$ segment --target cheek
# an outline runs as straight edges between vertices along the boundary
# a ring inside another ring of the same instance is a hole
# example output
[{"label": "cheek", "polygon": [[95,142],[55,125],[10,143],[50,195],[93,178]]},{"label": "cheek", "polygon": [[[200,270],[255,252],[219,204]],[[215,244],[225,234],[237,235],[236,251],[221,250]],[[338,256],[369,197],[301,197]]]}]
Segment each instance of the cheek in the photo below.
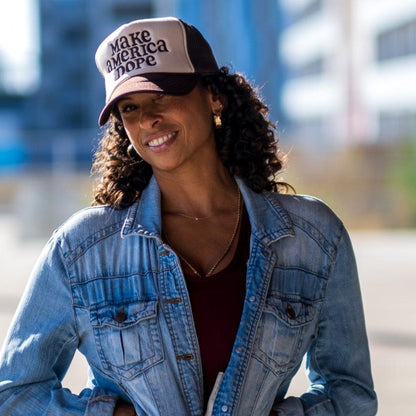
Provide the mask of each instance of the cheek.
[{"label": "cheek", "polygon": [[134,145],[134,137],[135,137],[131,130],[125,127],[125,129],[127,136],[131,143],[132,142]]},{"label": "cheek", "polygon": [[213,131],[213,121],[211,111],[205,107],[201,107],[199,111],[193,111],[189,114],[188,121],[188,125],[192,130],[199,134],[205,132],[208,134]]},{"label": "cheek", "polygon": [[132,132],[125,127],[125,130],[128,138],[131,144],[133,145],[136,152],[143,160],[143,151],[142,153],[143,147],[139,144],[141,143],[137,136],[136,137],[134,132]]},{"label": "cheek", "polygon": [[129,140],[134,146],[136,149],[137,150],[139,146],[140,142],[139,137],[139,133],[137,129],[133,129],[128,123],[124,123],[124,128],[126,133]]}]

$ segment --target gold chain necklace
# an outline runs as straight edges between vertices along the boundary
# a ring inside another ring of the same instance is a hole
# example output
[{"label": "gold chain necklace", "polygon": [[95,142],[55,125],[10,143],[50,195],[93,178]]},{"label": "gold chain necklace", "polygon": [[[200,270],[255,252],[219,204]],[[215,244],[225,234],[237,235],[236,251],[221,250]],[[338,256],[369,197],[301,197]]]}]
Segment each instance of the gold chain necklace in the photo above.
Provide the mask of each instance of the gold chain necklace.
[{"label": "gold chain necklace", "polygon": [[[218,266],[228,253],[230,250],[236,237],[240,223],[241,217],[241,194],[238,188],[237,189],[238,194],[237,211],[236,222],[233,231],[232,235],[225,250],[205,275],[206,278],[212,275]],[[184,257],[179,253],[177,253],[180,258],[195,275],[201,278],[203,277],[193,265]],[[166,231],[164,229],[163,234],[167,243],[172,246],[168,238]],[[190,217],[193,218],[197,217]]]}]

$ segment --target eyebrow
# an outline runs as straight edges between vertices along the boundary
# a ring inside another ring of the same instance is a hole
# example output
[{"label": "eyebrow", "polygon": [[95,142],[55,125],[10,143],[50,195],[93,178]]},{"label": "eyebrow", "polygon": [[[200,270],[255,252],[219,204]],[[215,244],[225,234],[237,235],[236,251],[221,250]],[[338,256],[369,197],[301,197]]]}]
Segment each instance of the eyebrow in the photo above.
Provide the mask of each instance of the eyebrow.
[{"label": "eyebrow", "polygon": [[115,104],[117,104],[123,101],[125,101],[131,99],[130,95],[125,95],[127,96],[124,96],[117,100]]},{"label": "eyebrow", "polygon": [[[146,94],[149,94],[154,96],[153,100],[154,99],[159,99],[169,95],[162,92],[150,92]],[[117,103],[131,99],[133,99],[132,95],[134,95],[134,93],[132,94],[128,94],[123,96],[119,98],[116,102]]]}]

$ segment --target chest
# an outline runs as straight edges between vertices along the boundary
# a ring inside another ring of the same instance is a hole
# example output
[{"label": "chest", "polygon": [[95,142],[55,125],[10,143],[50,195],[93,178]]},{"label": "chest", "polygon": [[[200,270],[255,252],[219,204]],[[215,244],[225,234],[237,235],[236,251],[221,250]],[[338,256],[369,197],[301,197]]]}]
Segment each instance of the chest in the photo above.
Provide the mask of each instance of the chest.
[{"label": "chest", "polygon": [[163,235],[165,240],[176,252],[181,260],[182,266],[186,271],[194,274],[199,277],[211,276],[227,267],[233,258],[238,246],[238,242],[242,226],[242,215],[239,211],[237,215],[226,213],[222,215],[195,220],[184,217],[165,216],[163,227]]}]

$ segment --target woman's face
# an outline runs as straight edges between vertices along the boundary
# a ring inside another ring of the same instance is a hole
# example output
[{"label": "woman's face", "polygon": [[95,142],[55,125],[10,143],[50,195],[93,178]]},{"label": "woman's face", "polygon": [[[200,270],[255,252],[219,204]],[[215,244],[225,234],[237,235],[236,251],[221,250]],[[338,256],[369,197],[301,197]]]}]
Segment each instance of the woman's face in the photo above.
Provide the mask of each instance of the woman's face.
[{"label": "woman's face", "polygon": [[120,99],[117,104],[124,127],[131,142],[142,158],[152,166],[153,170],[170,171],[184,166],[190,163],[199,164],[210,155],[216,154],[212,118],[212,114],[222,106],[219,100],[214,100],[211,93],[198,85],[189,94],[178,96],[153,93],[132,93]]}]

